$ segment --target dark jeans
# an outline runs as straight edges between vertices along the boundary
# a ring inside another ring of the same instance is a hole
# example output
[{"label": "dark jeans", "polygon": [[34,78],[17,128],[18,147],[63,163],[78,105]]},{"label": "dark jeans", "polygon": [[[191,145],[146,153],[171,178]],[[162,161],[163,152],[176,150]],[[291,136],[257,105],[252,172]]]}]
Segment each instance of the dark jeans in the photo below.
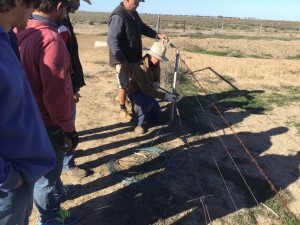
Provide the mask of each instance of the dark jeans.
[{"label": "dark jeans", "polygon": [[[65,154],[63,162],[63,171],[67,171],[75,167],[76,167],[74,159],[75,158],[74,151],[69,151],[71,152],[65,152]],[[72,118],[73,116],[73,120],[75,123],[76,111],[76,104],[75,104],[73,113]]]},{"label": "dark jeans", "polygon": [[159,104],[155,99],[142,93],[143,92],[135,92],[137,93],[130,94],[129,97],[132,103],[137,106],[137,112],[138,124],[136,125],[140,126],[144,123],[145,119],[148,120],[153,123],[161,123],[161,112]]},{"label": "dark jeans", "polygon": [[35,183],[34,190],[34,202],[39,212],[39,215],[42,221],[46,221],[47,220],[55,217],[58,215],[60,207],[60,200],[59,195],[61,194],[62,186],[63,186],[60,178],[63,166],[64,152],[63,150],[65,141],[64,140],[64,135],[63,131],[59,132],[59,128],[55,127],[47,127],[47,131],[54,149],[56,156],[56,166],[49,172],[43,176]]}]

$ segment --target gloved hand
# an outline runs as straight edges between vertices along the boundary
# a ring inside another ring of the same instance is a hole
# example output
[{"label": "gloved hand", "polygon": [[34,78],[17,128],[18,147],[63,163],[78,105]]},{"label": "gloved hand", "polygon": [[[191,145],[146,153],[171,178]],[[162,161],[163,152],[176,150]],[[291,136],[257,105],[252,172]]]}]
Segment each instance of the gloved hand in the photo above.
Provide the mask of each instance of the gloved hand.
[{"label": "gloved hand", "polygon": [[165,94],[164,100],[166,101],[170,101],[171,102],[175,100],[175,101],[179,100],[179,95],[169,93],[165,93]]},{"label": "gloved hand", "polygon": [[75,150],[76,146],[77,147],[79,140],[78,134],[75,129],[74,131],[70,132],[65,132],[65,146],[64,151],[67,152]]},{"label": "gloved hand", "polygon": [[160,87],[160,81],[154,81],[151,85],[152,88],[157,89]]},{"label": "gloved hand", "polygon": [[74,103],[78,103],[80,98],[82,97],[79,92],[75,92],[77,93],[74,93]]}]

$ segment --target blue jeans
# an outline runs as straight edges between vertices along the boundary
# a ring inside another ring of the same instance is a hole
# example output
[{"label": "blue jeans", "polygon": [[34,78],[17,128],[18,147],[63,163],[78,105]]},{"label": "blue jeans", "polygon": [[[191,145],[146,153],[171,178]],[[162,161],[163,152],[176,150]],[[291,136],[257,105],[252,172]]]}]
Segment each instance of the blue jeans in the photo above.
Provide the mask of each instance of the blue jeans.
[{"label": "blue jeans", "polygon": [[15,225],[28,225],[29,223],[29,216],[31,215],[33,202],[33,189],[34,185],[33,184],[23,183],[21,186],[14,190],[9,192],[4,192],[0,191],[0,224]]},{"label": "blue jeans", "polygon": [[[62,170],[63,165],[64,151],[63,152],[64,144],[64,138],[60,139],[59,137],[50,137],[56,156],[56,166],[49,172],[43,176],[35,183],[34,190],[34,202],[38,210],[41,221],[44,221],[55,217],[58,215],[60,207],[60,199],[59,195],[62,193],[63,185],[60,178]],[[59,139],[55,145],[53,144],[55,139]]]},{"label": "blue jeans", "polygon": [[75,167],[74,155],[74,151],[69,151],[71,152],[65,152],[64,158],[63,161],[63,171],[66,171],[71,169]]},{"label": "blue jeans", "polygon": [[161,123],[161,112],[160,107],[157,101],[153,98],[144,94],[141,92],[135,92],[137,93],[130,94],[129,97],[132,103],[137,106],[137,110],[138,124],[136,125],[140,126],[144,123],[145,119],[149,120],[150,122],[157,123]]}]

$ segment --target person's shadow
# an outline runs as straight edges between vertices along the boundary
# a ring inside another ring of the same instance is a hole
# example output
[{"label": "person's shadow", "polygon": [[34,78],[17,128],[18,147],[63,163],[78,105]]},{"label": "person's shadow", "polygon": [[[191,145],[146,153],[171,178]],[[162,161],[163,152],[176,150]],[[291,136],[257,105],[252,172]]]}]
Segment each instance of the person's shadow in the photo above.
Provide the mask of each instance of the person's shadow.
[{"label": "person's shadow", "polygon": [[[221,101],[225,97],[243,96],[251,102],[253,93],[259,94],[261,91],[232,90],[225,93],[202,96],[192,96],[183,98],[178,105],[180,115],[183,119],[180,127],[176,119],[171,125],[160,131],[161,138],[152,141],[153,135],[157,133],[158,129],[154,130],[142,138],[146,142],[138,148],[153,146],[168,148],[167,154],[162,154],[142,163],[129,165],[121,171],[110,170],[110,174],[84,185],[76,195],[81,196],[91,196],[74,208],[83,213],[83,220],[77,224],[114,225],[177,224],[183,225],[190,224],[206,224],[244,208],[251,208],[275,196],[269,184],[259,171],[239,142],[234,134],[223,134],[219,136],[210,136],[209,133],[222,130],[228,127],[218,116],[219,112],[231,125],[238,124],[253,113],[263,113],[264,108],[252,108],[244,103],[233,101]],[[237,133],[251,154],[278,189],[284,189],[297,180],[299,176],[299,170],[300,154],[288,155],[275,155],[265,154],[272,145],[270,137],[288,132],[286,127],[279,127],[262,132],[243,132]],[[109,156],[88,164],[96,166],[105,163],[131,160],[133,154],[146,155],[143,151],[137,151],[133,148]],[[179,137],[183,139],[182,145],[172,148],[170,143]],[[213,100],[222,109],[216,112],[210,105]],[[93,149],[92,153],[97,153],[99,149],[114,148],[107,145]],[[102,197],[93,197],[92,193],[102,190]],[[119,183],[133,179],[135,181],[121,187]],[[118,147],[134,140],[131,139],[118,142]],[[184,143],[184,132],[188,135],[189,144]],[[233,112],[232,109],[243,108],[244,112]],[[173,130],[173,135],[163,136]],[[189,110],[186,110],[185,104],[189,105]],[[83,131],[90,134],[94,131]],[[203,107],[198,106],[200,101]],[[138,180],[135,175],[142,178]],[[113,131],[108,135],[114,135]],[[215,125],[213,130],[211,124]],[[97,136],[92,134],[93,138]]]},{"label": "person's shadow", "polygon": [[[92,216],[85,217],[81,224],[109,225],[118,224],[130,225],[157,224],[195,224],[207,224],[208,214],[211,221],[215,220],[244,208],[250,208],[269,199],[275,195],[270,186],[259,172],[247,154],[236,140],[236,135],[223,135],[219,137],[210,137],[188,143],[192,147],[184,150],[185,144],[167,151],[167,157],[162,155],[141,165],[132,166],[122,173],[152,174],[139,182],[134,182],[114,192],[88,200],[74,208],[88,215],[93,212]],[[277,188],[284,189],[298,179],[299,175],[298,167],[300,160],[300,154],[284,156],[280,155],[264,155],[263,153],[270,148],[272,144],[270,140],[271,136],[287,133],[287,128],[279,127],[264,132],[254,133],[249,132],[237,133],[243,141],[253,156],[260,164],[267,175],[274,183]],[[85,188],[93,187],[94,191],[105,188],[102,183],[107,179],[111,180],[111,185],[122,180],[119,175],[112,173],[109,177],[102,178],[88,184]],[[223,149],[225,144],[232,157]],[[235,161],[236,167],[231,160],[231,157]],[[152,171],[160,171],[155,173]]]}]

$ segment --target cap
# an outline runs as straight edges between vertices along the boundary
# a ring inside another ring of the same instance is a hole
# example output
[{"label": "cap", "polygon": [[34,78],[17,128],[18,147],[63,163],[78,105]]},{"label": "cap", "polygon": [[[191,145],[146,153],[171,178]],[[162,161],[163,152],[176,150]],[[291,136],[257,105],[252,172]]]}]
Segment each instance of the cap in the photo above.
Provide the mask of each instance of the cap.
[{"label": "cap", "polygon": [[[61,2],[62,3],[66,4],[66,5],[70,6],[70,1],[72,0],[40,0],[38,5],[42,4],[44,2],[48,2],[46,1],[57,3],[57,4]],[[38,8],[37,6],[36,10]]]},{"label": "cap", "polygon": [[165,57],[166,52],[166,48],[162,42],[155,42],[150,49],[146,48],[144,48],[144,51],[148,54],[154,57],[163,62],[167,62],[169,61],[167,57]]},{"label": "cap", "polygon": [[70,8],[71,9],[75,11],[79,9],[80,3],[79,5],[79,1],[68,0],[68,4]]},{"label": "cap", "polygon": [[88,3],[90,5],[92,5],[91,1],[89,0],[82,0]]},{"label": "cap", "polygon": [[[69,7],[75,11],[79,9],[80,5],[79,0],[77,1],[72,0],[68,0],[68,3]],[[92,4],[90,0],[82,0],[84,1],[91,5]]]},{"label": "cap", "polygon": [[42,1],[46,2],[47,1],[59,3],[60,2],[67,4],[68,4],[69,0],[41,0],[42,3]]}]

